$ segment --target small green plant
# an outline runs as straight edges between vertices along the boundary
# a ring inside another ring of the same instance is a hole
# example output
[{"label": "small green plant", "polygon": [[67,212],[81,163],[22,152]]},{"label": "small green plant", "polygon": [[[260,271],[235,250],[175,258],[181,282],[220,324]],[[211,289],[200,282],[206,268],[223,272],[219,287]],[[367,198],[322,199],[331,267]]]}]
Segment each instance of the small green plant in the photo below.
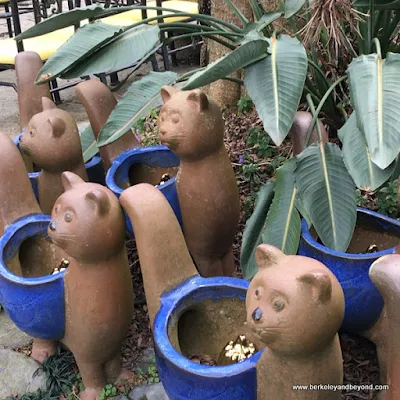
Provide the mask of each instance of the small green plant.
[{"label": "small green plant", "polygon": [[238,115],[240,115],[251,110],[252,109],[254,104],[251,98],[246,96],[239,99],[237,103],[238,111]]},{"label": "small green plant", "polygon": [[378,191],[377,202],[378,213],[379,212],[393,218],[397,218],[399,216],[398,203],[398,180],[393,180],[395,181],[388,182]]},{"label": "small green plant", "polygon": [[249,129],[249,135],[246,142],[247,147],[253,148],[256,154],[259,158],[263,158],[265,159],[273,157],[278,153],[277,147],[273,145],[271,139],[263,129],[259,127],[255,127]]},{"label": "small green plant", "polygon": [[151,363],[148,367],[147,374],[147,383],[150,384],[156,383],[160,382],[160,378],[158,372],[156,364],[155,358],[154,356],[150,358]]},{"label": "small green plant", "polygon": [[107,400],[107,398],[112,397],[117,395],[117,389],[115,386],[111,384],[108,384],[101,390],[100,395],[100,400]]}]

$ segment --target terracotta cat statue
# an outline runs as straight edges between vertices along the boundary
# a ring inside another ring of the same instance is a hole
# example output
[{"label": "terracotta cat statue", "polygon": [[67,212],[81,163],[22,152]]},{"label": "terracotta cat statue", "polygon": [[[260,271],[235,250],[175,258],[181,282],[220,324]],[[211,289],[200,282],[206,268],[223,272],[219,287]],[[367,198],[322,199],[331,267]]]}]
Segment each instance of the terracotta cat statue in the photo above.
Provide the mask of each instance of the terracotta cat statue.
[{"label": "terracotta cat statue", "polygon": [[[101,130],[115,107],[117,102],[114,96],[108,87],[101,82],[95,79],[91,79],[80,83],[76,86],[75,92],[83,105],[87,113],[95,138],[97,139]],[[108,170],[114,158],[124,151],[131,148],[140,146],[140,144],[131,130],[127,129],[121,137],[112,143],[98,148],[106,170]]]},{"label": "terracotta cat statue", "polygon": [[66,171],[70,171],[80,176],[86,182],[88,178],[82,155],[82,149],[77,126],[75,121],[69,113],[56,107],[50,99],[42,97],[43,111],[37,114],[32,117],[25,132],[21,137],[20,142],[21,149],[32,158],[33,163],[41,170],[38,180],[39,204],[44,214],[50,214],[53,206],[56,200],[63,192],[63,187],[61,177],[62,172]]},{"label": "terracotta cat statue", "polygon": [[[313,259],[300,256],[287,256],[274,246],[263,244],[256,249],[256,261],[260,269],[252,280],[247,292],[246,305],[248,325],[266,346],[257,364],[257,400],[283,399],[288,400],[340,400],[341,390],[325,390],[317,385],[341,385],[343,381],[343,363],[338,334],[337,333],[343,321],[345,304],[343,291],[336,277],[321,263]],[[294,385],[316,385],[314,389],[321,390],[295,390]]]},{"label": "terracotta cat statue", "polygon": [[380,383],[389,385],[389,389],[379,393],[379,400],[398,400],[400,397],[400,344],[399,340],[400,332],[400,254],[391,254],[379,258],[372,264],[369,271],[369,275],[372,281],[382,296],[384,301],[384,306],[380,317],[373,327],[362,334],[376,344],[377,352],[380,370]]},{"label": "terracotta cat statue", "polygon": [[[76,174],[65,171],[62,175],[62,181],[65,191],[56,201],[52,211],[48,234],[53,242],[65,251],[68,257],[69,265],[64,277],[64,289],[66,317],[65,322],[65,335],[62,341],[73,353],[82,377],[85,390],[81,395],[81,400],[98,400],[101,389],[109,382],[113,382],[123,378],[130,378],[134,374],[121,370],[120,357],[121,345],[128,332],[133,314],[133,295],[132,282],[125,245],[125,219],[117,198],[109,189],[99,184],[85,182]],[[55,351],[54,343],[43,341],[41,349],[38,345],[33,355],[36,359],[42,354],[46,357]]]},{"label": "terracotta cat statue", "polygon": [[[306,146],[305,142],[307,134],[314,116],[310,112],[302,111],[297,111],[294,118],[292,126],[289,132],[289,136],[291,140],[293,148],[293,153],[295,156],[301,153]],[[320,128],[322,138],[324,143],[329,143],[329,138],[326,129],[322,122],[319,119],[318,121]],[[319,141],[319,137],[316,125],[311,134],[310,143],[314,142]]]},{"label": "terracotta cat statue", "polygon": [[164,104],[161,109],[159,117],[159,127],[160,141],[179,157],[180,165],[176,180],[176,185],[182,217],[184,236],[191,255],[201,276],[205,277],[234,275],[235,267],[232,246],[238,225],[240,209],[239,194],[235,175],[224,142],[224,123],[221,111],[216,104],[198,89],[191,91],[181,91],[170,86],[166,86],[161,89],[161,94]]}]

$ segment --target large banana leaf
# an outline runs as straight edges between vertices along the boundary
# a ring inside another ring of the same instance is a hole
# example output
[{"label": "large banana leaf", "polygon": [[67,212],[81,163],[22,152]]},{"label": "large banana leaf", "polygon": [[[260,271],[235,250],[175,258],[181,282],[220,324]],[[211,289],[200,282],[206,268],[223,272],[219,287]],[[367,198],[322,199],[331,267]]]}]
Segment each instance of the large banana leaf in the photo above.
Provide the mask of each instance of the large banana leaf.
[{"label": "large banana leaf", "polygon": [[119,26],[108,25],[101,22],[96,22],[87,25],[77,30],[77,32],[53,54],[40,70],[36,79],[36,84],[42,84],[59,76],[67,71],[92,54],[107,42],[123,32],[123,28]]},{"label": "large banana leaf", "polygon": [[400,54],[389,53],[384,61],[378,54],[363,55],[352,61],[348,69],[351,99],[354,107],[357,111],[357,124],[365,136],[372,161],[381,169],[385,169],[393,162],[400,150],[400,127],[399,123],[400,117]]},{"label": "large banana leaf", "polygon": [[261,36],[257,35],[255,40],[249,40],[233,51],[210,64],[204,69],[191,76],[183,88],[185,90],[189,90],[201,87],[228,76],[235,71],[239,70],[267,55],[269,43]]},{"label": "large banana leaf", "polygon": [[296,14],[304,5],[305,4],[305,0],[286,0],[285,3],[285,18],[289,18]]},{"label": "large banana leaf", "polygon": [[83,157],[85,163],[98,153],[98,149],[96,143],[95,137],[92,130],[90,123],[82,132],[80,137],[81,141],[81,142]]},{"label": "large banana leaf", "polygon": [[294,170],[296,166],[296,161],[293,157],[276,170],[276,182],[275,193],[272,204],[269,210],[265,224],[265,228],[262,234],[262,239],[263,243],[267,243],[279,248],[286,254],[296,254],[298,249],[300,238],[300,228],[301,226],[299,213],[295,206],[296,202],[296,190],[294,179]]},{"label": "large banana leaf", "polygon": [[154,50],[159,39],[159,28],[157,24],[152,26],[141,26],[136,29],[130,30],[120,35],[114,40],[104,46],[99,50],[84,59],[81,63],[61,74],[60,77],[64,79],[71,79],[93,74],[108,73],[126,68],[132,65],[138,61],[143,57],[150,54],[149,53],[153,48]]},{"label": "large banana leaf", "polygon": [[72,10],[58,14],[56,14],[31,27],[20,34],[14,39],[20,40],[38,36],[46,34],[51,32],[57,29],[60,29],[77,24],[81,21],[87,19],[93,18],[100,15],[105,11],[104,6],[100,5],[91,5],[89,6],[76,8]]},{"label": "large banana leaf", "polygon": [[271,45],[269,51],[272,55],[256,63],[249,66],[245,69],[245,85],[247,90],[255,105],[259,115],[263,122],[265,130],[277,146],[281,144],[287,135],[292,125],[295,114],[297,111],[303,90],[308,64],[306,52],[302,44],[296,39],[283,34],[278,40],[273,36],[270,40]]},{"label": "large banana leaf", "polygon": [[240,259],[244,279],[251,280],[256,273],[258,269],[255,258],[256,249],[258,245],[262,243],[262,234],[266,226],[266,218],[274,196],[274,191],[275,183],[271,181],[262,186],[259,191],[257,197],[254,210],[252,215],[248,220],[243,234]]},{"label": "large banana leaf", "polygon": [[393,172],[395,167],[395,161],[387,168],[383,170],[373,163],[371,157],[365,138],[362,133],[358,128],[357,123],[356,111],[354,111],[344,126],[338,131],[338,135],[343,144],[342,150],[343,154],[343,158],[348,171],[359,189],[367,191],[371,191],[375,190],[388,180]]},{"label": "large banana leaf", "polygon": [[324,245],[334,250],[345,252],[352,238],[356,222],[356,187],[344,164],[341,151],[335,144],[317,142],[308,147],[297,157],[296,168],[294,173],[296,186],[302,203],[311,219],[312,224]]},{"label": "large banana leaf", "polygon": [[175,72],[168,71],[166,72],[151,72],[143,78],[133,83],[128,89],[126,93],[114,109],[99,134],[97,142],[98,147],[102,147],[115,141],[121,137],[128,130],[141,118],[146,116],[153,107],[159,102],[160,94],[160,90],[162,86],[171,84],[176,80],[178,76]]}]

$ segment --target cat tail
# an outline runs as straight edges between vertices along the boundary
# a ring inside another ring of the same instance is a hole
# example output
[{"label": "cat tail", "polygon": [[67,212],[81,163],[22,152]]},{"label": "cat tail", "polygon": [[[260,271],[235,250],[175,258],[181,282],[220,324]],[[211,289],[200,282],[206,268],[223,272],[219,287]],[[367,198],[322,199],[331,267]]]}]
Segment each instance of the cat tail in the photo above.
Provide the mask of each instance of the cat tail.
[{"label": "cat tail", "polygon": [[1,162],[0,177],[0,235],[3,235],[5,228],[14,221],[24,216],[35,213],[42,213],[33,191],[26,167],[20,152],[10,137],[6,134],[0,132],[0,158]]},{"label": "cat tail", "polygon": [[[91,79],[80,83],[76,86],[75,92],[85,109],[89,119],[96,140],[98,139],[100,132],[117,104],[115,97],[107,86],[98,80]],[[110,168],[113,160],[124,151],[134,147],[140,146],[140,144],[130,129],[127,129],[121,137],[115,141],[99,148],[100,155],[103,161],[106,171]]]},{"label": "cat tail", "polygon": [[181,228],[169,203],[160,190],[147,183],[141,183],[126,189],[119,198],[120,202],[131,221],[135,235],[136,243],[141,266],[147,303],[152,328],[154,319],[160,307],[160,296],[165,292],[170,290],[191,277],[199,275],[189,253]]}]

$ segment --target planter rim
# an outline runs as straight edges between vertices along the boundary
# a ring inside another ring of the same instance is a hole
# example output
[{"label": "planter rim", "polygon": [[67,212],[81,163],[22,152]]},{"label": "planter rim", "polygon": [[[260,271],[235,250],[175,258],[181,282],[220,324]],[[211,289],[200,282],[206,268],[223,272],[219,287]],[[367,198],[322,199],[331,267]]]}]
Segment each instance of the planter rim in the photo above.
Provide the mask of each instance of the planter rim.
[{"label": "planter rim", "polygon": [[[36,225],[44,223],[49,223],[51,219],[49,215],[35,213],[21,218],[15,221],[8,226],[7,226],[3,235],[0,239],[0,276],[5,279],[15,284],[27,286],[36,286],[41,285],[61,279],[64,277],[65,271],[52,275],[48,275],[32,278],[27,278],[15,275],[6,267],[4,260],[4,251],[7,244],[11,241],[18,231],[25,228],[29,225]],[[25,240],[36,235],[26,235]]]},{"label": "planter rim", "polygon": [[[107,187],[119,197],[124,190],[120,186],[116,184],[115,180],[115,176],[120,166],[124,164],[130,158],[138,154],[142,154],[154,152],[168,152],[174,154],[167,146],[163,145],[156,145],[150,146],[136,147],[126,150],[116,157],[112,162],[112,164],[106,174],[105,182]],[[162,185],[158,187],[161,191],[165,188],[174,184],[176,177],[174,176]],[[134,163],[131,164],[134,165]]]},{"label": "planter rim", "polygon": [[[304,241],[309,245],[317,249],[322,252],[334,257],[339,258],[348,259],[369,260],[374,261],[378,258],[386,255],[394,253],[396,247],[394,247],[377,252],[368,254],[356,253],[349,253],[337,251],[329,248],[319,243],[311,236],[307,222],[305,219],[302,219],[301,226],[301,235]],[[362,213],[376,218],[384,221],[390,224],[395,225],[400,229],[400,222],[395,219],[389,217],[374,211],[360,207],[357,207],[357,213]]]},{"label": "planter rim", "polygon": [[168,333],[169,320],[173,312],[182,300],[197,291],[209,288],[227,287],[242,291],[246,291],[250,283],[242,279],[225,277],[205,278],[197,275],[188,279],[170,291],[162,295],[160,301],[161,305],[154,322],[154,335],[155,345],[161,354],[178,369],[183,370],[187,373],[210,378],[210,379],[230,377],[238,375],[252,368],[254,368],[263,351],[262,349],[249,358],[239,363],[225,366],[209,366],[198,364],[190,360],[178,352],[172,345],[169,338]]}]

